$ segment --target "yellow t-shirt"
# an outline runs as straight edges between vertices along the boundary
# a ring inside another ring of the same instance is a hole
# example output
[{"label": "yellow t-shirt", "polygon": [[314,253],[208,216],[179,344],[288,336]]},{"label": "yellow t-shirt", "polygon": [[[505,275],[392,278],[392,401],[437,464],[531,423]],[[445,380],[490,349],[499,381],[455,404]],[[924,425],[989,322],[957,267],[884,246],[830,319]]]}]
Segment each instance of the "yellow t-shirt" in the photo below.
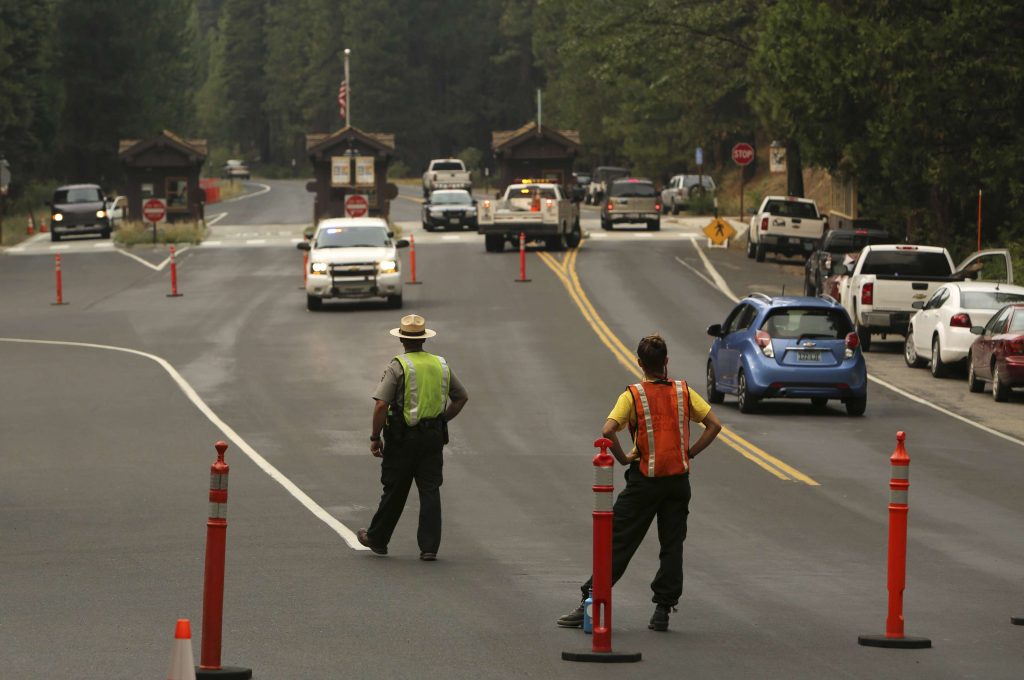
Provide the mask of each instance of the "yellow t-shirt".
[{"label": "yellow t-shirt", "polygon": [[[608,418],[616,422],[618,431],[625,429],[628,424],[636,425],[636,410],[631,391],[627,388],[619,397]],[[690,420],[697,422],[702,422],[710,411],[711,407],[701,396],[688,386]]]}]

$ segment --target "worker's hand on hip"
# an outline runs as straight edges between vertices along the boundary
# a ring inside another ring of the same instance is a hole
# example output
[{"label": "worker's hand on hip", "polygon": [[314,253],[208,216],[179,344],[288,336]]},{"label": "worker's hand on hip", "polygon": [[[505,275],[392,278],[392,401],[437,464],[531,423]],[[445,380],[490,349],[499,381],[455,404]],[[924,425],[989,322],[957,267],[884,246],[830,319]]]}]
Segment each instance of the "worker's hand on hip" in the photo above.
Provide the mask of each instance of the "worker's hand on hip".
[{"label": "worker's hand on hip", "polygon": [[370,451],[373,456],[379,458],[383,456],[383,449],[381,441],[370,441]]}]

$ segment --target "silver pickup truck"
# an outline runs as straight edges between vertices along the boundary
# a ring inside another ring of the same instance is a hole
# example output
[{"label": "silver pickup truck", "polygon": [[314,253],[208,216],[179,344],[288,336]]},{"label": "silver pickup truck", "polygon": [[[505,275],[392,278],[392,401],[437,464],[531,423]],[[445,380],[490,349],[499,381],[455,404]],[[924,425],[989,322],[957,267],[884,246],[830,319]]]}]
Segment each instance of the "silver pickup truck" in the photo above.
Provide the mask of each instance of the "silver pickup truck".
[{"label": "silver pickup truck", "polygon": [[578,246],[581,238],[578,203],[566,195],[561,186],[553,183],[525,181],[508,185],[501,199],[486,199],[480,202],[478,217],[478,233],[485,235],[485,247],[488,252],[501,252],[506,242],[517,243],[521,232],[529,240],[543,239],[549,250],[561,250]]},{"label": "silver pickup truck", "polygon": [[768,251],[791,257],[798,254],[809,256],[822,237],[826,220],[819,214],[816,204],[813,200],[799,197],[775,196],[766,196],[751,220],[748,233],[747,256],[763,262]]},{"label": "silver pickup truck", "polygon": [[423,190],[423,197],[428,199],[432,191],[442,189],[460,189],[471,190],[472,186],[471,173],[467,170],[463,161],[456,158],[432,160],[422,178]]}]

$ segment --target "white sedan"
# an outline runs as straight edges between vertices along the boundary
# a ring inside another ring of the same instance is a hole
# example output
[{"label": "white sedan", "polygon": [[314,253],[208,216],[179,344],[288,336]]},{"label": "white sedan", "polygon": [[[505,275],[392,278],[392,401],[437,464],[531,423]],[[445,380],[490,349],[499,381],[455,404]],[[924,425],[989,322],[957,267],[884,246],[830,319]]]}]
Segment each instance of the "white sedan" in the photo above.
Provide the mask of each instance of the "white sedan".
[{"label": "white sedan", "polygon": [[919,368],[929,364],[934,377],[942,377],[948,374],[951,365],[965,360],[975,337],[970,331],[972,326],[984,326],[997,311],[1006,304],[1024,301],[1024,287],[1002,283],[983,281],[962,281],[943,284],[925,301],[913,303],[918,310],[911,319],[904,350],[904,358],[909,367]]}]

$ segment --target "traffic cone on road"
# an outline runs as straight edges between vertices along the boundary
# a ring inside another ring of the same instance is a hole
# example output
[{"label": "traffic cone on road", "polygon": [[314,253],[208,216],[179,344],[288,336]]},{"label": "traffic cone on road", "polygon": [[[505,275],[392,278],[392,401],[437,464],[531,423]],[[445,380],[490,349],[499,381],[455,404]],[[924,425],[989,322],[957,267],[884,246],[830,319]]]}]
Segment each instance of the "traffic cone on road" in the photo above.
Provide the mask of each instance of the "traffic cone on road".
[{"label": "traffic cone on road", "polygon": [[174,646],[172,652],[172,657],[169,671],[167,676],[168,680],[196,680],[194,660],[191,639],[190,621],[186,619],[179,619],[176,625]]},{"label": "traffic cone on road", "polygon": [[43,216],[40,220],[40,226],[39,233],[48,233],[48,227],[46,218]]},{"label": "traffic cone on road", "polygon": [[35,232],[32,218],[30,215],[27,219],[26,235],[33,236]]}]

